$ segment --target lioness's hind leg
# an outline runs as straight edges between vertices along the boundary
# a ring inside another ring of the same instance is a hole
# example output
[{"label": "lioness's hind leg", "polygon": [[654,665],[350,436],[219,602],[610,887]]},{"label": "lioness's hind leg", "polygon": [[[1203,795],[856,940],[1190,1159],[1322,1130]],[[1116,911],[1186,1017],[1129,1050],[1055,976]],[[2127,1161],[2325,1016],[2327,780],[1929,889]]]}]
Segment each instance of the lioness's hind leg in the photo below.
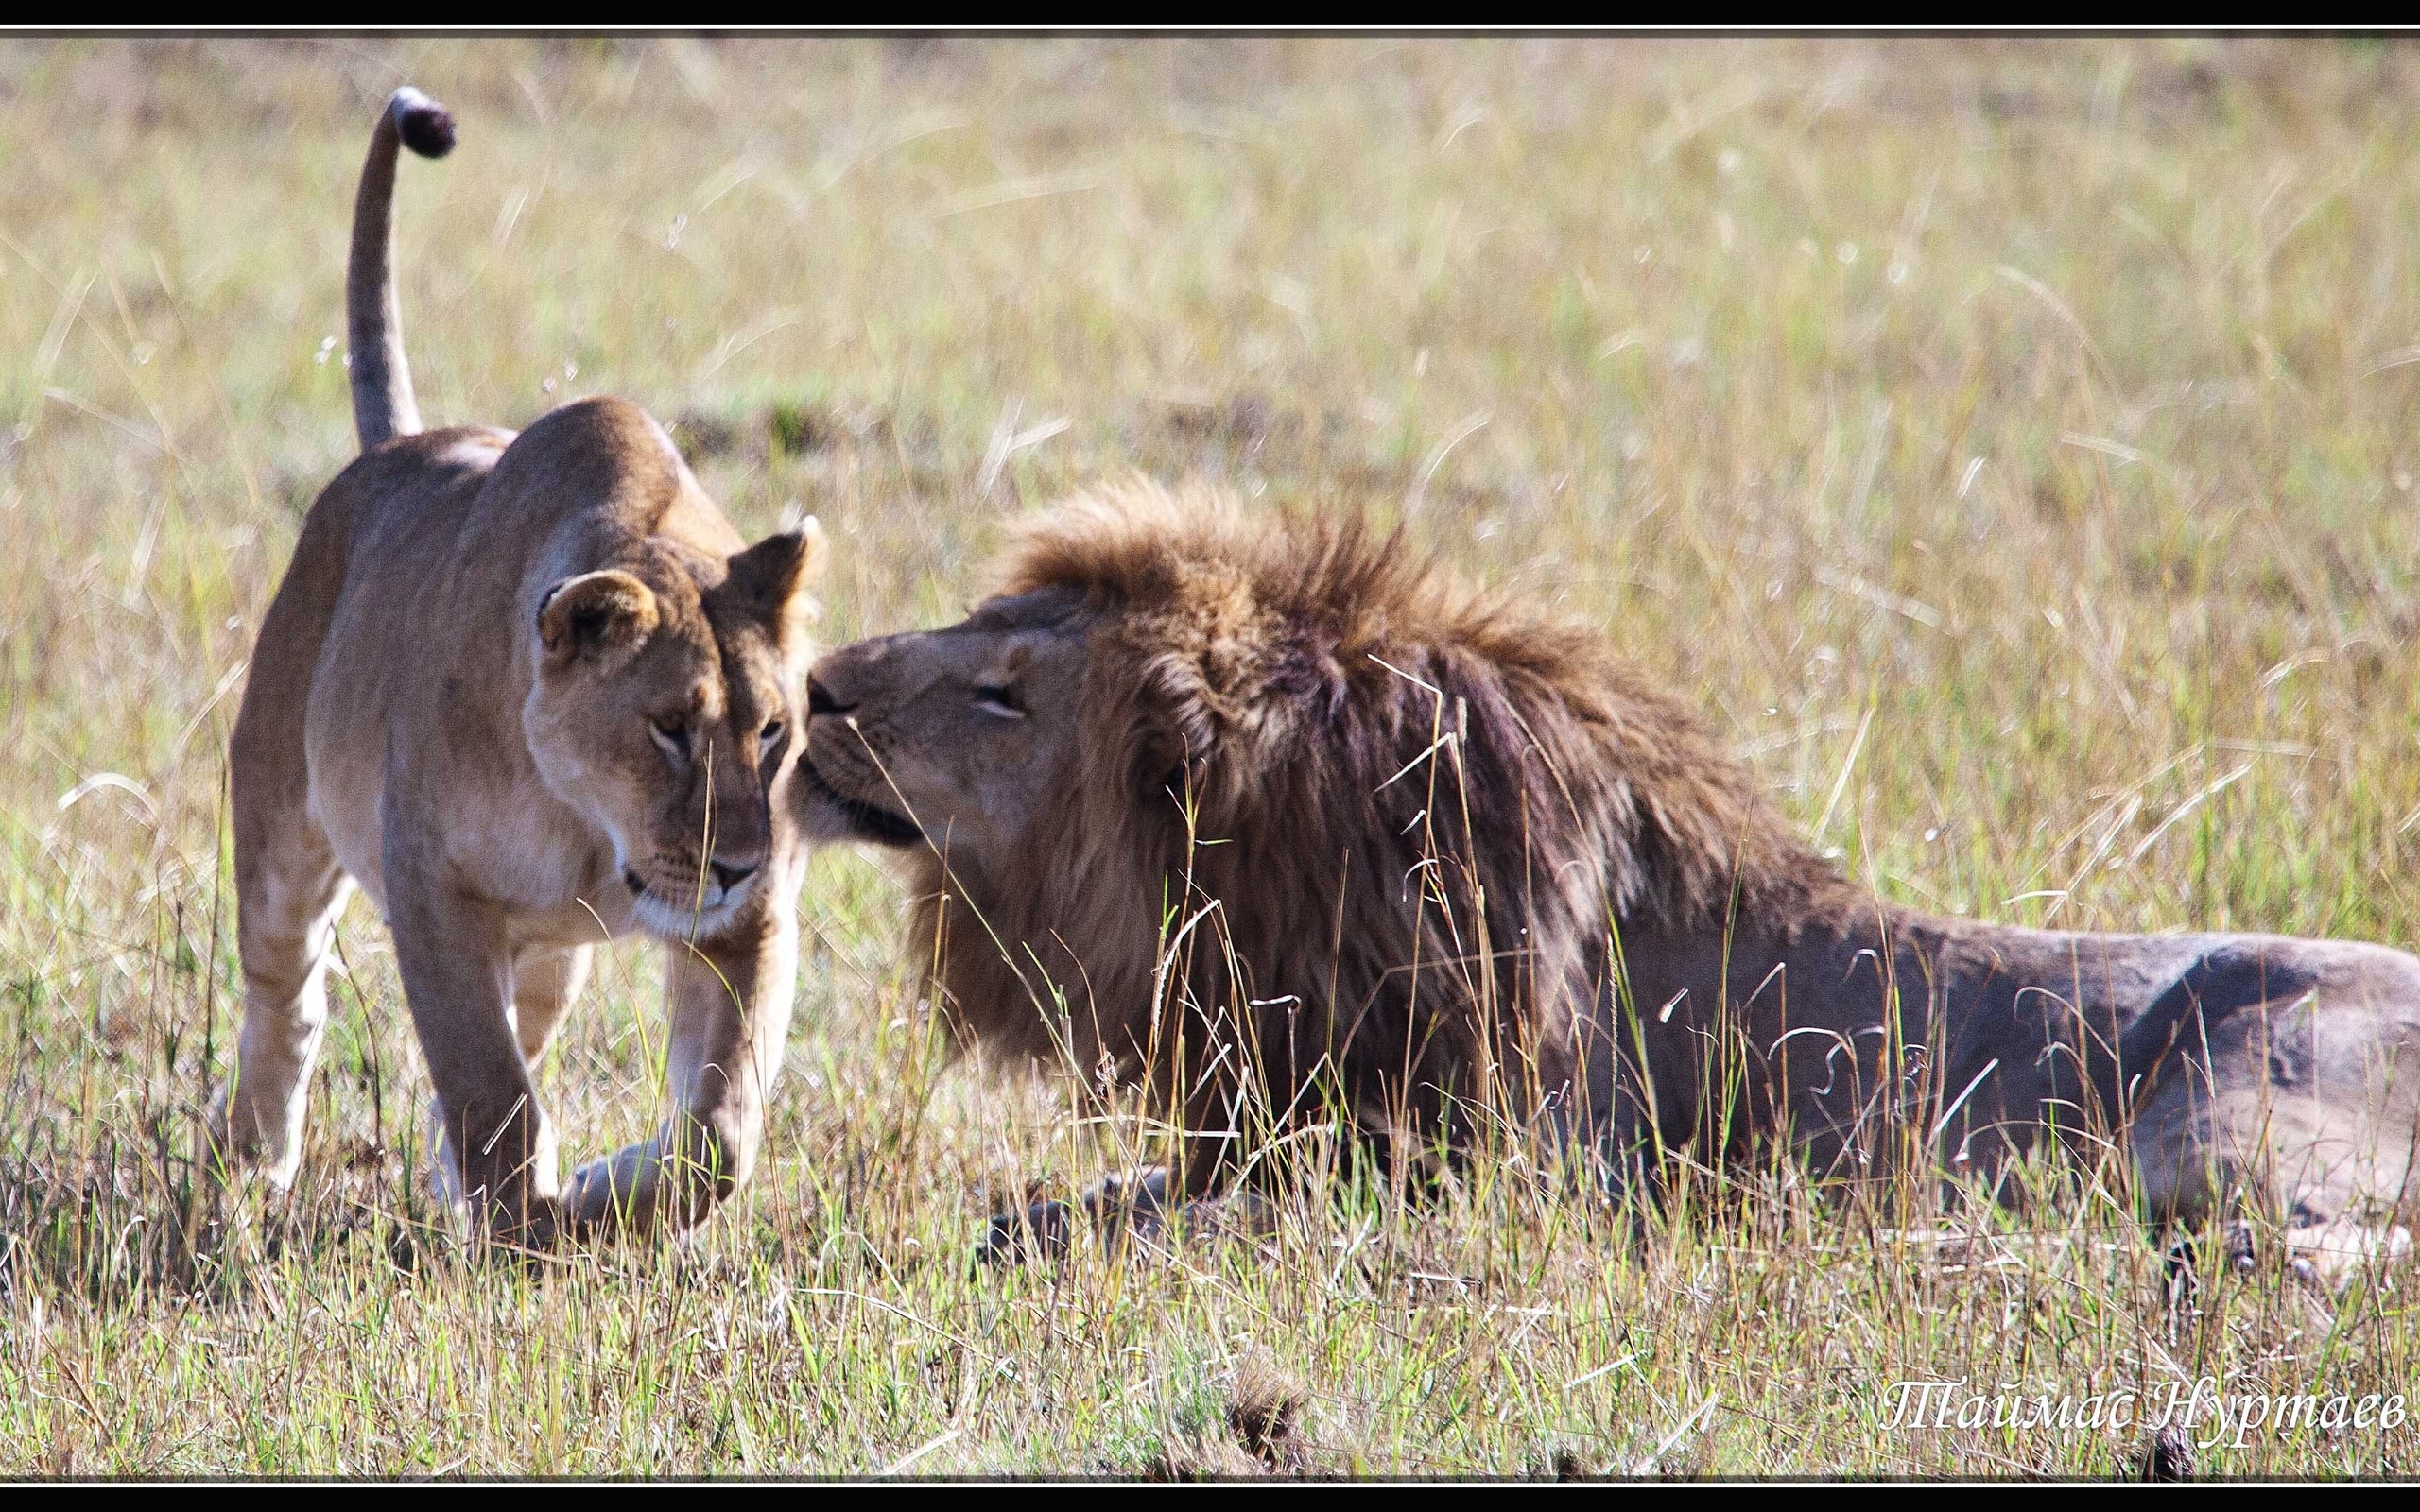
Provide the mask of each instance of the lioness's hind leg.
[{"label": "lioness's hind leg", "polygon": [[308,1074],[328,1017],[323,980],[325,958],[349,883],[313,813],[305,726],[313,676],[344,578],[350,508],[341,490],[331,490],[307,515],[288,571],[263,620],[229,751],[240,954],[247,996],[233,1073],[216,1112],[214,1132],[225,1155],[261,1169],[281,1187],[290,1182],[298,1163]]},{"label": "lioness's hind leg", "polygon": [[516,1038],[526,1063],[535,1072],[565,1010],[577,998],[585,982],[591,965],[592,948],[584,945],[572,947],[527,946],[515,957],[513,1003]]},{"label": "lioness's hind leg", "polygon": [[238,945],[247,988],[234,1071],[223,1093],[218,1121],[223,1149],[235,1160],[259,1168],[279,1187],[290,1184],[299,1162],[309,1073],[324,1032],[328,1010],[323,976],[335,925],[350,885],[317,825],[298,806],[283,816],[238,812]]}]

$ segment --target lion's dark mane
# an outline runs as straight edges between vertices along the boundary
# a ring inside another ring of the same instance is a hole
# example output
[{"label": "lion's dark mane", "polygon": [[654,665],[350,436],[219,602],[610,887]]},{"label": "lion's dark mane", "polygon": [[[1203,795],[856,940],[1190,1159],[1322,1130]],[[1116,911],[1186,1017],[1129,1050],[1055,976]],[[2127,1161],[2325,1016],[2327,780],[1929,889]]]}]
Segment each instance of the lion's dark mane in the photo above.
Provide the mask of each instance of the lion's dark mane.
[{"label": "lion's dark mane", "polygon": [[1457,585],[1395,534],[1301,513],[1247,512],[1221,498],[1135,485],[1077,498],[1024,528],[1009,551],[1003,594],[1058,592],[1088,644],[1078,778],[1054,797],[1014,876],[947,875],[940,856],[923,855],[917,937],[961,1033],[985,1048],[1148,1082],[1215,1119],[1249,1072],[1281,1115],[1320,1087],[1348,1102],[1365,1126],[1432,1122],[1449,1098],[1475,1094],[1491,1066],[1531,1101],[1572,1080],[1581,1022],[1596,1009],[1621,934],[1718,925],[1727,910],[1782,911],[1846,883],[1809,852],[1702,719],[1608,650],[1601,634]]}]

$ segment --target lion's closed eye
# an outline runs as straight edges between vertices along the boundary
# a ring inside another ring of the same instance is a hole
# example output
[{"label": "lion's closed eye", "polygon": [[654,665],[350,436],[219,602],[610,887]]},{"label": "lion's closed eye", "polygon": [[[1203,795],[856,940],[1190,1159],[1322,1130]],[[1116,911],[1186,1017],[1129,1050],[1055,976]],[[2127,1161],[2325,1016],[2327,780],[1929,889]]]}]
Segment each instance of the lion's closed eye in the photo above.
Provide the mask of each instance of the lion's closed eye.
[{"label": "lion's closed eye", "polygon": [[974,699],[977,709],[995,717],[1023,720],[1028,713],[1017,699],[1015,690],[1008,685],[988,684],[977,686],[974,691]]}]

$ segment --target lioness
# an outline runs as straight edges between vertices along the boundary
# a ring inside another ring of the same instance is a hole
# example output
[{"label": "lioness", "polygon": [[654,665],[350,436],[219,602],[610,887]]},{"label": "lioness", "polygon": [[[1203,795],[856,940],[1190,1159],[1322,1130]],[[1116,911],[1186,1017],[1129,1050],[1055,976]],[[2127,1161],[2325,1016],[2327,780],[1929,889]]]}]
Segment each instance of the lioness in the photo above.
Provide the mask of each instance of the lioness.
[{"label": "lioness", "polygon": [[[452,148],[451,116],[408,87],[395,94],[376,124],[357,194],[347,287],[354,408],[363,453],[318,496],[259,635],[231,750],[240,952],[248,993],[235,1069],[217,1110],[222,1147],[284,1186],[297,1171],[308,1071],[327,1020],[322,971],[345,893],[357,882],[383,911],[435,1090],[439,1174],[479,1209],[493,1231],[539,1244],[566,1228],[693,1223],[750,1172],[791,1006],[800,859],[782,803],[821,540],[810,527],[747,545],[700,489],[662,428],[636,405],[608,398],[565,404],[519,433],[466,426],[422,434],[400,335],[389,222],[399,142],[430,158]],[[586,971],[591,944],[635,928],[669,942],[671,1117],[655,1138],[579,1169],[561,1192],[554,1138],[531,1074]]]},{"label": "lioness", "polygon": [[846,645],[817,663],[796,803],[809,832],[903,849],[914,881],[916,946],[957,1028],[982,1044],[1143,1084],[1186,1132],[1172,1188],[1141,1200],[1210,1193],[1290,1128],[1340,1114],[1381,1145],[1451,1138],[1474,1106],[1509,1107],[1547,1145],[1579,1150],[1615,1180],[1677,1145],[1735,1160],[1764,1137],[1789,1138],[1820,1171],[1868,1173],[1912,1148],[1988,1179],[2047,1133],[2123,1140],[2148,1216],[2190,1220],[2249,1195],[2315,1240],[2328,1225],[2407,1210],[2420,1097],[2420,959],[2374,945],[2242,935],[2136,936],[2045,932],[1925,916],[1883,903],[1815,855],[1701,721],[1583,629],[1452,586],[1392,540],[1138,485],[1081,497],[1025,526],[1004,558],[1001,592],[957,627]]}]

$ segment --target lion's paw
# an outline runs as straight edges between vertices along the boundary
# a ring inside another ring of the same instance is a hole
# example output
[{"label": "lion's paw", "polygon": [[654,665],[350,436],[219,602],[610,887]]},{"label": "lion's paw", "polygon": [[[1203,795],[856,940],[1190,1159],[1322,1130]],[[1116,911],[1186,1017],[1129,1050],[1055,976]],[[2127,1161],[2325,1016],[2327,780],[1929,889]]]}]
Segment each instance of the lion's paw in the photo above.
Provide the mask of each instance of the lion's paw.
[{"label": "lion's paw", "polygon": [[1023,1212],[995,1214],[988,1223],[985,1236],[977,1248],[978,1265],[996,1267],[1014,1265],[1039,1259],[1056,1260],[1065,1255],[1070,1244],[1072,1210],[1065,1203],[1053,1200],[1031,1203]]}]

